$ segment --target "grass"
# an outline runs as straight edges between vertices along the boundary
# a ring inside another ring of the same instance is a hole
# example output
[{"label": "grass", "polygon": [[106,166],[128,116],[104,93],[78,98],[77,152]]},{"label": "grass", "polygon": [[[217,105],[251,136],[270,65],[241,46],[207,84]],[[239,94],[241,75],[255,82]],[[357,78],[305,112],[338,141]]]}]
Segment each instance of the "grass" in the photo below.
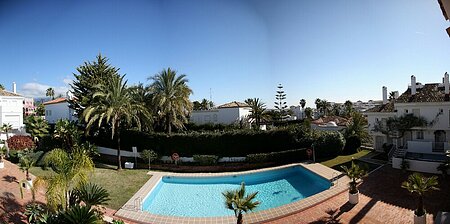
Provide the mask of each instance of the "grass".
[{"label": "grass", "polygon": [[[149,170],[141,169],[137,169],[129,170],[125,169],[119,172],[113,169],[102,166],[102,168],[96,167],[95,170],[90,179],[90,181],[99,185],[106,189],[110,195],[110,199],[111,199],[106,207],[117,210],[129,200],[144,184],[150,177],[150,176],[146,174]],[[36,176],[44,176],[51,175],[53,171],[49,170],[44,170],[39,167],[34,167],[30,169],[31,173]]]},{"label": "grass", "polygon": [[330,159],[322,161],[320,161],[321,164],[330,167],[335,167],[348,162],[351,161],[352,157],[356,159],[357,159],[366,155],[370,153],[372,151],[368,150],[362,150],[354,154],[337,156],[337,157]]}]

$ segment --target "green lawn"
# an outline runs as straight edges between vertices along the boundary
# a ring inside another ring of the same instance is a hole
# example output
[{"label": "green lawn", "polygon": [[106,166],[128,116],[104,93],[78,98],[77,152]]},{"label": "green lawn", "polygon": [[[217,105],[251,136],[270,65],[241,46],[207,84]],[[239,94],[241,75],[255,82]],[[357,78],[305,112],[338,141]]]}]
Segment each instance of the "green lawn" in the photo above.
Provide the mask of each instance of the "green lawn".
[{"label": "green lawn", "polygon": [[372,151],[368,150],[362,150],[354,154],[348,155],[344,155],[338,156],[334,158],[322,161],[320,161],[321,164],[330,167],[334,167],[347,162],[351,161],[352,157],[356,159],[364,156],[370,153]]},{"label": "green lawn", "polygon": [[[109,192],[110,196],[110,200],[107,206],[109,208],[118,209],[130,199],[144,184],[150,177],[150,176],[146,174],[148,170],[139,169],[133,170],[127,170],[125,169],[119,172],[113,169],[107,168],[95,168],[95,170],[90,180],[90,181],[99,185],[105,188]],[[34,167],[29,171],[36,176],[40,176],[51,175],[52,171],[48,170],[43,170],[39,167]]]}]

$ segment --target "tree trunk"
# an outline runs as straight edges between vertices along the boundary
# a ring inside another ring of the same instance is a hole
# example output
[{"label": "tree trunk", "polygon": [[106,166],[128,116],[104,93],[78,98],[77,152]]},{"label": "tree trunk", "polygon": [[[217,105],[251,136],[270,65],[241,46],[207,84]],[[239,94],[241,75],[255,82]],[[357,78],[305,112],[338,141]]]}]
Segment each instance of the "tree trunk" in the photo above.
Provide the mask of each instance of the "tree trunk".
[{"label": "tree trunk", "polygon": [[118,165],[117,169],[120,170],[122,169],[121,162],[121,153],[120,138],[120,126],[118,126],[117,137],[118,148],[117,153],[117,159]]},{"label": "tree trunk", "polygon": [[167,115],[166,124],[166,129],[168,132],[168,134],[171,134],[171,128],[170,119],[170,115]]},{"label": "tree trunk", "polygon": [[424,212],[423,201],[423,196],[419,196],[418,207],[416,215],[420,216],[424,215],[425,211]]},{"label": "tree trunk", "polygon": [[243,224],[243,220],[242,213],[239,213],[237,219],[237,224]]}]

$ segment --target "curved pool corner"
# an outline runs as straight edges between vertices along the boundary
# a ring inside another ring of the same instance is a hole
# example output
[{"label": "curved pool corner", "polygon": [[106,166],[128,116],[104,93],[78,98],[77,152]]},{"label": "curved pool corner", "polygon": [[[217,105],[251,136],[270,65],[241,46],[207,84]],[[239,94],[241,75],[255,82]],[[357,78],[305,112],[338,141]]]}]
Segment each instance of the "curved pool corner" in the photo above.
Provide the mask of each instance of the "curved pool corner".
[{"label": "curved pool corner", "polygon": [[149,172],[152,176],[130,200],[120,209],[116,212],[115,216],[138,223],[230,223],[235,223],[235,217],[232,215],[208,217],[196,217],[174,216],[158,214],[154,214],[143,210],[143,204],[152,191],[161,186],[162,179],[174,177],[182,179],[199,178],[199,182],[202,179],[210,179],[236,176],[257,175],[262,172],[274,171],[299,166],[317,175],[331,183],[331,187],[320,192],[296,201],[276,207],[244,214],[245,223],[261,223],[265,221],[274,220],[306,209],[322,202],[348,189],[347,186],[348,178],[340,172],[317,163],[309,164],[297,163],[282,166],[241,172],[213,173],[180,173],[158,172]]}]

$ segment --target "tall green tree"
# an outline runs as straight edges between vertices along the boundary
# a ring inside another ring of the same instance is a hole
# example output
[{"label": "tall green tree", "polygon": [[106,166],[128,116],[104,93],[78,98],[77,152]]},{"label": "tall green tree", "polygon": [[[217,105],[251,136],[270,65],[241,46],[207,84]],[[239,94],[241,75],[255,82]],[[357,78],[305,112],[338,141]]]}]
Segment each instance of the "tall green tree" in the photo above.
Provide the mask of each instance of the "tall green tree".
[{"label": "tall green tree", "polygon": [[287,107],[286,99],[286,95],[281,84],[280,83],[277,87],[276,96],[275,107],[279,112],[281,116],[281,120],[283,120],[283,116],[285,115],[285,112],[288,106]]},{"label": "tall green tree", "polygon": [[109,125],[111,129],[111,139],[114,140],[114,137],[117,141],[117,154],[118,170],[122,170],[121,161],[121,148],[120,135],[121,129],[130,125],[135,124],[137,129],[140,130],[142,122],[139,115],[145,116],[146,121],[151,120],[151,115],[147,108],[143,102],[136,102],[133,97],[130,90],[126,85],[127,81],[124,81],[124,76],[120,77],[115,77],[111,79],[104,85],[99,85],[97,92],[93,93],[94,102],[84,110],[83,117],[86,124],[86,131],[88,134],[90,130],[96,123],[98,127],[100,127],[105,124]]},{"label": "tall green tree", "polygon": [[152,101],[158,112],[158,118],[163,125],[166,132],[170,134],[173,127],[180,129],[184,128],[184,124],[188,122],[188,115],[192,110],[192,104],[189,99],[190,94],[192,94],[192,91],[187,84],[188,81],[185,74],[177,75],[177,72],[169,68],[163,70],[159,73],[152,77],[147,78],[153,81],[149,88],[153,98]]},{"label": "tall green tree", "polygon": [[[76,68],[77,72],[73,74],[75,79],[71,85],[73,95],[73,99],[69,99],[70,108],[74,109],[75,113],[80,117],[83,113],[85,108],[89,107],[94,101],[93,93],[97,92],[97,85],[106,85],[109,80],[120,77],[119,73],[119,68],[117,68],[108,63],[108,59],[100,54],[96,55],[96,60],[84,62],[83,64]],[[78,119],[82,122],[84,122],[84,119]]]},{"label": "tall green tree", "polygon": [[354,111],[353,108],[353,104],[350,100],[346,100],[348,101],[345,101],[344,106],[345,114],[348,118],[349,117],[351,116],[353,111]]},{"label": "tall green tree", "polygon": [[46,91],[46,96],[51,97],[53,99],[54,99],[55,93],[54,89],[50,87],[50,89],[49,87]]},{"label": "tall green tree", "polygon": [[355,111],[351,113],[351,118],[349,122],[344,130],[344,135],[347,140],[350,136],[354,136],[358,137],[361,141],[365,142],[370,141],[370,136],[367,129],[367,125],[368,123],[365,117],[360,113]]},{"label": "tall green tree", "polygon": [[261,102],[262,101],[258,98],[255,98],[249,101],[247,100],[251,109],[251,113],[249,117],[255,120],[256,125],[258,128],[262,120],[265,120],[267,117],[265,113],[266,109],[265,103]]},{"label": "tall green tree", "polygon": [[64,144],[64,148],[70,151],[74,148],[73,147],[79,144],[79,140],[82,134],[77,125],[75,122],[61,119],[56,122],[55,129],[53,134],[53,138],[62,140],[63,144]]},{"label": "tall green tree", "polygon": [[258,201],[254,201],[258,192],[251,193],[246,195],[246,191],[244,182],[242,182],[241,186],[239,189],[235,190],[226,191],[222,193],[225,199],[225,206],[226,208],[234,211],[235,216],[237,219],[237,224],[242,224],[243,222],[242,212],[248,212],[253,210],[261,203]]},{"label": "tall green tree", "polygon": [[299,103],[302,109],[304,109],[306,105],[306,100],[305,99],[301,99]]},{"label": "tall green tree", "polygon": [[313,117],[313,109],[309,107],[305,108],[304,112],[307,119],[312,119]]}]

